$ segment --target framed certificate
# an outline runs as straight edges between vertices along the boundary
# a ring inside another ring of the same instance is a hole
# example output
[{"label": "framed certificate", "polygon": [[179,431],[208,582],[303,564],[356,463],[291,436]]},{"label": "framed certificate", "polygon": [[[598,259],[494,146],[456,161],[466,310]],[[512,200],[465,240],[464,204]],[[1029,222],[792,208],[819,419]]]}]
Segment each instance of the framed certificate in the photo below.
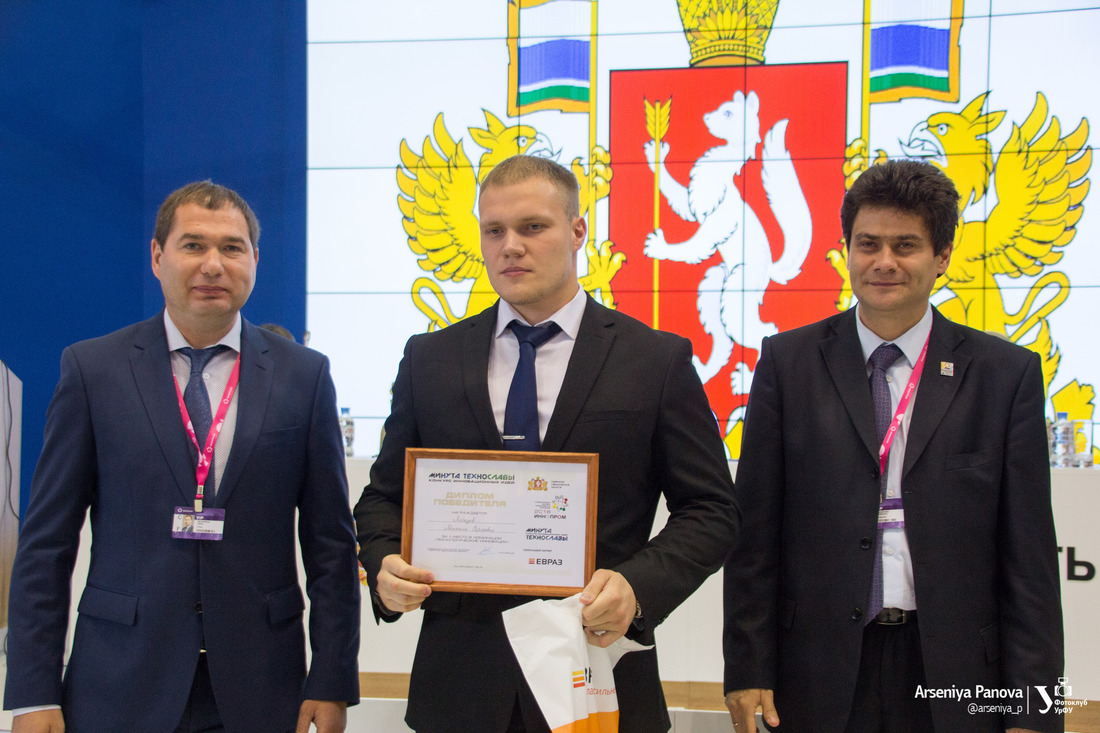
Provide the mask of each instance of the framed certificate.
[{"label": "framed certificate", "polygon": [[459,450],[408,448],[406,454],[401,556],[407,563],[434,573],[433,590],[566,597],[581,591],[595,570],[595,548],[598,481],[598,454],[581,453]]}]

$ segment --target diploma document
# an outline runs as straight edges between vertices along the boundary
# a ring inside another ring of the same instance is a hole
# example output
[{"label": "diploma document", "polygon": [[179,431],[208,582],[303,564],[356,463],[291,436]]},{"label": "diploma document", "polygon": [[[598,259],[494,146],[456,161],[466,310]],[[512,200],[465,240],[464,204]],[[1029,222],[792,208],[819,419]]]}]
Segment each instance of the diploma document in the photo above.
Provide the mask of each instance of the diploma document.
[{"label": "diploma document", "polygon": [[411,565],[432,571],[434,590],[566,597],[582,591],[595,569],[595,550],[598,466],[598,454],[507,451],[453,450],[408,448],[406,455],[401,557]]}]

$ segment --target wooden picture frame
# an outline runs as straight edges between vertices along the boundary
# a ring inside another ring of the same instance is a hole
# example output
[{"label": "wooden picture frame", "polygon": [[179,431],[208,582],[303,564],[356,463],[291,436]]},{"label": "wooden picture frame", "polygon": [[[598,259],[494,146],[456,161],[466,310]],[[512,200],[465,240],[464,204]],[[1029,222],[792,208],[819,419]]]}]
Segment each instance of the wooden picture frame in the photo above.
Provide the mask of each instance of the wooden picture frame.
[{"label": "wooden picture frame", "polygon": [[439,591],[566,597],[582,591],[595,570],[596,523],[598,492],[598,454],[410,448],[406,449],[401,555],[408,564],[433,571],[432,588]]}]

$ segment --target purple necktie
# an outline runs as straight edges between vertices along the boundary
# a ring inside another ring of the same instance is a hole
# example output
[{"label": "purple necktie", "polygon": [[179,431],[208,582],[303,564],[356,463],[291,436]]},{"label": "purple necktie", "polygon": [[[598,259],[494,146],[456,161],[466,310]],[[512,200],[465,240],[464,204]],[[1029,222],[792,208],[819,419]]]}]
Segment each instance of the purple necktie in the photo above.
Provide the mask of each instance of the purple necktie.
[{"label": "purple necktie", "polygon": [[524,326],[514,319],[509,325],[519,343],[519,360],[510,387],[506,403],[503,440],[506,449],[535,451],[540,448],[539,422],[535,363],[536,349],[562,330],[557,324],[553,323],[538,327]]},{"label": "purple necktie", "polygon": [[[882,343],[872,354],[868,362],[872,369],[870,380],[877,439],[880,446],[892,419],[890,391],[885,372],[904,354],[895,344]],[[874,559],[871,591],[865,623],[870,623],[883,608],[884,591],[882,557],[883,530],[878,527],[874,547]],[[880,501],[885,497],[887,488],[887,472],[884,468],[880,477]]]}]

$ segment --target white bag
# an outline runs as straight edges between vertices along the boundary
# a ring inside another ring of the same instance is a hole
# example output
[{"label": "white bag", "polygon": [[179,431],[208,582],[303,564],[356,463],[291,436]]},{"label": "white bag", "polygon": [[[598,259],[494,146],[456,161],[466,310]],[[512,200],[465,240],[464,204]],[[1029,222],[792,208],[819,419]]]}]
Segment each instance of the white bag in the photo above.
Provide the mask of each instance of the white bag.
[{"label": "white bag", "polygon": [[613,667],[626,652],[652,648],[621,637],[605,649],[588,644],[581,620],[581,605],[578,594],[562,600],[536,600],[503,612],[504,625],[520,666],[539,706],[554,733],[618,733],[618,708]]}]

